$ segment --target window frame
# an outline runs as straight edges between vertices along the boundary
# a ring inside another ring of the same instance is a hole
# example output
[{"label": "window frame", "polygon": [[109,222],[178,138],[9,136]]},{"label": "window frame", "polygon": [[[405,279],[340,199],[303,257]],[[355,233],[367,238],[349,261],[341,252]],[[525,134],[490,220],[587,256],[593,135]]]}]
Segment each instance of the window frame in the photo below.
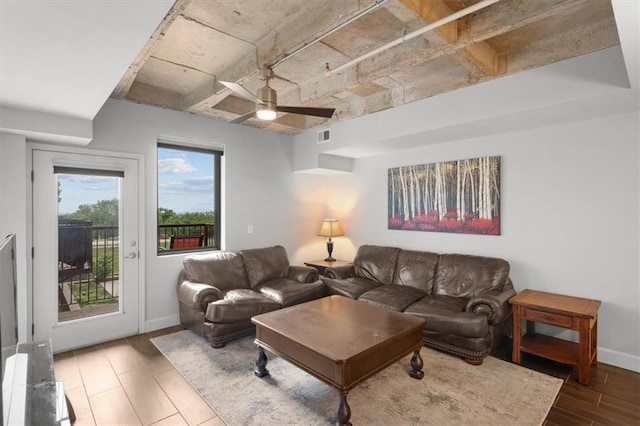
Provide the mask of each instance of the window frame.
[{"label": "window frame", "polygon": [[[222,157],[224,153],[223,149],[214,146],[208,147],[197,147],[186,144],[158,139],[156,146],[156,212],[155,216],[156,220],[156,237],[157,255],[161,256],[199,252],[213,251],[217,251],[221,250],[221,218],[222,214],[221,210],[222,174]],[[214,215],[214,230],[213,237],[214,245],[205,247],[177,249],[165,248],[161,249],[160,242],[160,226],[158,218],[159,202],[159,178],[158,165],[159,157],[158,153],[160,148],[172,149],[172,150],[193,152],[212,155],[213,159],[213,175],[214,195],[213,199],[214,203],[213,207]]]}]

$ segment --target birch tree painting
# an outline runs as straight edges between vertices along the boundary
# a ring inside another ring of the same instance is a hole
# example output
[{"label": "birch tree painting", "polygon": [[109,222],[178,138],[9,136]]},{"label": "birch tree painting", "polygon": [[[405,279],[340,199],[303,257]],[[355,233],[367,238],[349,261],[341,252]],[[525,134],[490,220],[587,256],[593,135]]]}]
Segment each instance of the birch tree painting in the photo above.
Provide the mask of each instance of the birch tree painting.
[{"label": "birch tree painting", "polygon": [[407,166],[388,169],[388,229],[395,229],[473,234],[500,235],[500,156]]}]

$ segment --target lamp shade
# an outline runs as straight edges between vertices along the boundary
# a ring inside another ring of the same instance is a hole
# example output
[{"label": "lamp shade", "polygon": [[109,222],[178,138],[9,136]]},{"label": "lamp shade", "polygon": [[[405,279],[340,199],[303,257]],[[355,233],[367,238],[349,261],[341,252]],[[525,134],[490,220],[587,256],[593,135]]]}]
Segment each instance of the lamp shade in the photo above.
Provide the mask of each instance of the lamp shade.
[{"label": "lamp shade", "polygon": [[321,225],[320,232],[319,230],[318,236],[328,237],[343,236],[344,234],[340,226],[338,219],[324,219]]}]

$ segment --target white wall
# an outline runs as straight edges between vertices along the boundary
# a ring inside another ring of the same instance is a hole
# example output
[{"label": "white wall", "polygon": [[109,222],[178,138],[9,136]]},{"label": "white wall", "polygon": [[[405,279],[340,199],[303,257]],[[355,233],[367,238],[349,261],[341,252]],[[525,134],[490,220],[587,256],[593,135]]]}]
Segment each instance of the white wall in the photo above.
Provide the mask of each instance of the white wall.
[{"label": "white wall", "polygon": [[[155,248],[157,231],[156,208],[156,145],[158,136],[191,140],[206,144],[224,145],[225,151],[223,158],[224,173],[223,224],[223,249],[234,250],[280,244],[293,251],[287,231],[291,208],[290,195],[292,173],[290,165],[291,145],[290,137],[184,113],[110,99],[97,115],[94,121],[94,139],[86,148],[140,154],[145,158],[144,192],[146,209],[144,229],[146,252],[146,326],[148,330],[179,324],[175,288],[178,274],[181,268],[183,255],[157,256]],[[249,223],[255,229],[251,235],[247,233]]]},{"label": "white wall", "polygon": [[17,297],[18,311],[19,339],[24,340],[27,335],[27,299],[28,295],[27,258],[28,249],[27,245],[28,237],[27,223],[25,219],[27,215],[27,192],[26,151],[25,136],[1,133],[0,134],[0,241],[4,241],[5,236],[12,233],[16,234]]},{"label": "white wall", "polygon": [[[529,288],[601,300],[599,331],[600,360],[640,371],[640,296],[638,264],[639,254],[639,118],[637,113],[621,115],[436,145],[356,160],[353,175],[322,176],[296,175],[297,192],[317,193],[326,199],[300,200],[299,214],[319,209],[318,204],[344,221],[346,236],[335,239],[335,257],[349,259],[360,244],[377,244],[440,252],[451,252],[503,257],[511,263],[511,275],[517,290]],[[393,167],[495,155],[501,156],[501,194],[502,236],[483,236],[387,230],[387,169]],[[299,251],[304,256],[323,256],[323,247],[316,244],[308,237],[300,238]],[[318,218],[309,221],[312,233]]]}]

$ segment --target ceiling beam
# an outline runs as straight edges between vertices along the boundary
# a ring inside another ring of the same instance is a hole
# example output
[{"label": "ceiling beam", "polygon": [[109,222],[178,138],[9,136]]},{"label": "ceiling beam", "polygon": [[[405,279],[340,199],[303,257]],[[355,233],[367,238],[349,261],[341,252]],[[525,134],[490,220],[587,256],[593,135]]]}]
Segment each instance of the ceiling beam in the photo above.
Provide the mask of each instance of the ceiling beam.
[{"label": "ceiling beam", "polygon": [[298,130],[306,130],[307,126],[306,116],[301,115],[297,114],[283,114],[276,118],[274,122],[282,125],[294,128]]},{"label": "ceiling beam", "polygon": [[488,75],[491,76],[496,77],[507,74],[508,56],[505,52],[501,52],[491,47],[489,43],[485,41],[474,43],[464,48],[463,51],[464,55]]},{"label": "ceiling beam", "polygon": [[[437,21],[453,13],[453,11],[441,0],[401,0],[405,5],[415,12],[424,22],[431,23]],[[440,34],[452,43],[456,43],[459,32],[458,27],[459,19],[446,24],[442,25],[436,29]]]},{"label": "ceiling beam", "polygon": [[215,105],[223,100],[232,93],[231,91],[226,89],[226,87],[219,83],[215,77],[210,80],[205,82],[189,93],[182,96],[182,108],[186,111],[195,113],[201,108]]},{"label": "ceiling beam", "polygon": [[[506,54],[498,51],[492,47],[485,41],[480,41],[464,46],[463,52],[470,60],[487,74],[495,77],[505,74],[507,70],[506,66],[507,62]],[[402,0],[403,3],[412,9],[428,24],[436,22],[458,11],[449,8],[442,0]],[[469,20],[466,16],[457,20],[437,28],[435,30],[451,44],[456,44],[463,33],[468,31],[468,24]]]},{"label": "ceiling beam", "polygon": [[256,109],[256,105],[255,103],[236,96],[228,96],[210,107],[213,109],[232,113],[238,115],[244,115]]},{"label": "ceiling beam", "polygon": [[153,33],[141,51],[136,57],[125,73],[123,77],[116,86],[111,96],[117,98],[127,98],[130,90],[136,78],[139,71],[151,54],[153,48],[162,38],[165,32],[174,21],[186,8],[192,0],[177,0]]},{"label": "ceiling beam", "polygon": [[[409,68],[445,56],[457,56],[456,60],[464,62],[463,57],[469,58],[469,65],[472,61],[477,67],[496,69],[499,73],[504,67],[509,74],[519,70],[508,69],[505,59],[499,54],[483,53],[481,49],[470,50],[476,54],[476,59],[472,60],[464,49],[472,45],[551,17],[560,13],[569,13],[572,9],[581,7],[587,0],[550,0],[545,2],[539,1],[522,2],[516,9],[509,1],[497,2],[490,10],[482,10],[467,18],[466,24],[457,31],[458,39],[456,43],[432,43],[428,32],[425,37],[411,40],[386,51],[375,57],[364,61],[357,65],[357,82],[364,83],[405,71]],[[310,85],[319,84],[314,81],[300,83],[302,102],[311,103],[323,97],[323,93],[316,93]],[[337,81],[332,76],[323,80],[323,85],[331,85],[334,94],[354,85],[352,80],[343,82]],[[422,0],[399,0],[403,2],[419,2]],[[486,25],[489,18],[493,24]],[[484,66],[481,62],[488,62]],[[477,74],[474,70],[470,74]],[[328,79],[332,80],[329,84]]]},{"label": "ceiling beam", "polygon": [[519,2],[516,7],[510,2],[506,1],[495,4],[493,10],[482,10],[470,18],[467,26],[468,30],[465,34],[465,38],[467,37],[474,40],[486,40],[502,34],[509,31],[515,30],[534,23],[551,18],[557,15],[575,11],[580,8],[586,3],[592,2],[592,0],[547,0],[543,1],[527,1]]},{"label": "ceiling beam", "polygon": [[130,88],[126,98],[132,101],[176,110],[182,110],[182,99],[180,95],[172,91],[157,87],[144,84],[135,81]]}]

